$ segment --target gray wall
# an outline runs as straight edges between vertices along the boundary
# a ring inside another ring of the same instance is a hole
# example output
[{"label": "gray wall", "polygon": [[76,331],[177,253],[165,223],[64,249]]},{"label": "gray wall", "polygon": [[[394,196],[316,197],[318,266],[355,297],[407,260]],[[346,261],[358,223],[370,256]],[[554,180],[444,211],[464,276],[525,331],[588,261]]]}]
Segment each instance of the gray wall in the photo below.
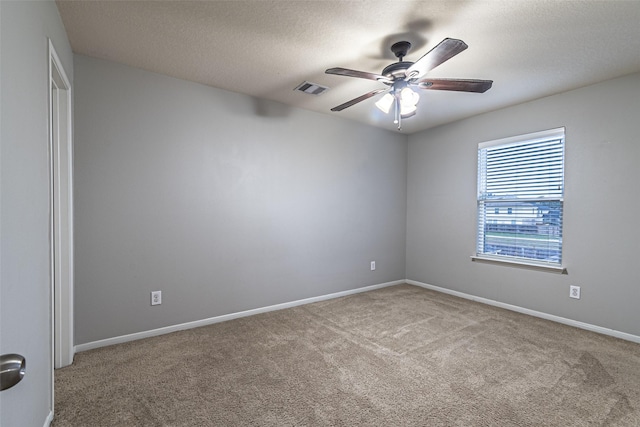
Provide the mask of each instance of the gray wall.
[{"label": "gray wall", "polygon": [[[640,336],[640,271],[636,263],[640,248],[640,235],[638,185],[640,181],[640,74],[635,74],[432,129],[409,137],[407,236],[407,278],[434,285]],[[566,126],[564,249],[563,256],[569,275],[564,275],[472,262],[469,257],[475,253],[477,143],[484,141],[553,128]],[[582,300],[568,298],[569,284],[582,286]]]},{"label": "gray wall", "polygon": [[[76,250],[75,303],[75,340],[77,344],[405,278],[406,184],[407,141],[404,135],[387,132],[326,115],[295,109],[89,57],[75,56],[75,219]],[[163,305],[150,307],[150,291],[163,290]],[[377,271],[369,271],[369,261],[377,261]]]},{"label": "gray wall", "polygon": [[[83,56],[76,56],[76,170],[76,344],[369,285],[407,278],[640,336],[640,318],[634,307],[640,296],[640,277],[631,258],[639,252],[640,230],[634,220],[640,202],[632,196],[640,174],[639,120],[640,74],[632,75],[457,122],[408,137],[402,135],[386,132],[325,115],[307,112]],[[564,262],[570,274],[564,275],[470,262],[475,249],[477,143],[484,141],[562,126],[567,128]],[[150,307],[149,292],[163,290],[163,305]],[[582,286],[582,300],[567,297],[570,283]],[[377,260],[378,270],[369,272],[369,260]]]},{"label": "gray wall", "polygon": [[0,263],[1,278],[0,313],[0,353],[21,353],[27,359],[27,374],[18,386],[0,393],[0,424],[4,427],[20,427],[43,426],[50,409],[51,395],[51,370],[52,366],[50,316],[49,228],[48,109],[48,47],[47,36],[51,38],[69,79],[73,79],[71,50],[54,1],[41,2],[29,1],[16,2],[0,1],[0,50],[1,54],[0,105],[0,162],[0,230],[1,234]]}]

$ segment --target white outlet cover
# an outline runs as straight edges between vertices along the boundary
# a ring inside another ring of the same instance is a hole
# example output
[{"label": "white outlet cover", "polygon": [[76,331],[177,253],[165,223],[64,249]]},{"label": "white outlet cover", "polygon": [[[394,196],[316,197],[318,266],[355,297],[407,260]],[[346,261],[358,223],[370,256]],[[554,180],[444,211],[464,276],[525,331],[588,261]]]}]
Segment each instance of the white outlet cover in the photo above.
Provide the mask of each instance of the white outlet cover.
[{"label": "white outlet cover", "polygon": [[161,291],[152,291],[151,294],[151,305],[160,305],[162,302],[162,296]]},{"label": "white outlet cover", "polygon": [[570,293],[569,295],[571,298],[580,299],[580,297],[581,291],[579,286],[570,286]]},{"label": "white outlet cover", "polygon": [[376,263],[375,261],[371,261],[371,267],[370,265],[371,271],[374,271],[376,268]]}]

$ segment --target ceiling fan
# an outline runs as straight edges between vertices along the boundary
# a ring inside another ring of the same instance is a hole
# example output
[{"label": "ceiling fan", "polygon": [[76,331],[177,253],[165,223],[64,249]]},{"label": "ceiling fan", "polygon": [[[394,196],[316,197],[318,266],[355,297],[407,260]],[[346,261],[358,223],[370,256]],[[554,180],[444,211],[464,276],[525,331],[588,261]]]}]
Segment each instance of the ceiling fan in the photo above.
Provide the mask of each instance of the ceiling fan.
[{"label": "ceiling fan", "polygon": [[461,40],[446,38],[415,62],[403,61],[412,45],[406,41],[401,41],[393,44],[390,48],[399,61],[384,68],[381,74],[377,74],[337,67],[328,69],[324,73],[375,80],[384,83],[386,87],[374,90],[344,103],[331,109],[331,111],[340,111],[383,92],[388,92],[375,105],[387,114],[394,106],[394,122],[401,131],[401,120],[415,115],[420,96],[411,88],[434,90],[442,90],[483,93],[492,87],[493,80],[463,79],[438,79],[424,78],[428,72],[466,49],[468,45]]}]

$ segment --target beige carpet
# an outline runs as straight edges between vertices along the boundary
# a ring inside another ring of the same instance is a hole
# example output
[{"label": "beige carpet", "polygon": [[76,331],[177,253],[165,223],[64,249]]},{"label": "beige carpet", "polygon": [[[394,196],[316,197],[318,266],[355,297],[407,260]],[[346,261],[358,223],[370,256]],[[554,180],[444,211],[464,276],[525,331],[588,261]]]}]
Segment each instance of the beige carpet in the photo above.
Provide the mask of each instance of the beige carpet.
[{"label": "beige carpet", "polygon": [[485,426],[640,426],[640,345],[407,285],[402,285],[360,294],[80,353],[72,366],[56,371],[54,426]]}]

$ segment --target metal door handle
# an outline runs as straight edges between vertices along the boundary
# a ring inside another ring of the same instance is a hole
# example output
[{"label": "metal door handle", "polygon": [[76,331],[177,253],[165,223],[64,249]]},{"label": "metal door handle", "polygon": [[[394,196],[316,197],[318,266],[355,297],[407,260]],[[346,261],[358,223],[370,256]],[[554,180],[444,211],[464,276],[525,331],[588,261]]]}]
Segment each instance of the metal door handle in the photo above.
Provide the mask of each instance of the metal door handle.
[{"label": "metal door handle", "polygon": [[0,356],[0,391],[2,391],[12,387],[22,380],[26,371],[26,361],[23,356],[16,354],[5,354]]}]

